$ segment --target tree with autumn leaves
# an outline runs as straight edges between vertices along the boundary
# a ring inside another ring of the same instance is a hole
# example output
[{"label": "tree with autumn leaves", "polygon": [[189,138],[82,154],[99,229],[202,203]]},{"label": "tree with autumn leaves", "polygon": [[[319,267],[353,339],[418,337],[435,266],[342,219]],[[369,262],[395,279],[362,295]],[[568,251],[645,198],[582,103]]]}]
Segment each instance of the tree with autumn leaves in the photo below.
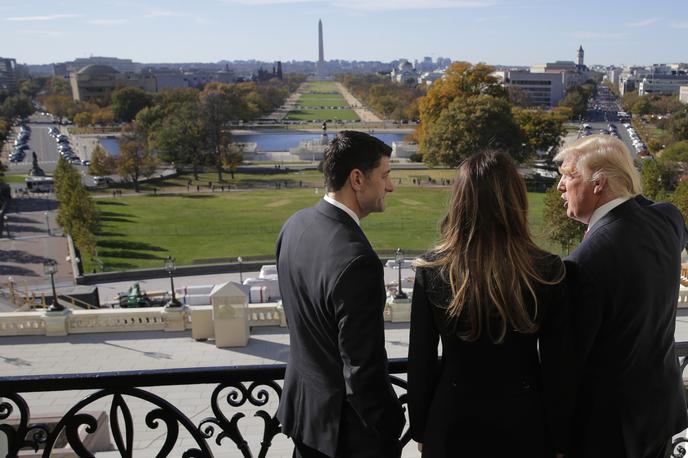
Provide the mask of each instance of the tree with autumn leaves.
[{"label": "tree with autumn leaves", "polygon": [[465,62],[455,62],[447,70],[444,78],[436,81],[419,103],[421,123],[417,133],[420,148],[424,161],[432,165],[441,164],[453,167],[472,154],[485,149],[497,149],[507,151],[520,163],[537,151],[559,146],[560,138],[563,132],[563,118],[556,113],[547,113],[540,109],[514,109],[507,91],[495,75],[493,67],[480,63],[475,65]]}]

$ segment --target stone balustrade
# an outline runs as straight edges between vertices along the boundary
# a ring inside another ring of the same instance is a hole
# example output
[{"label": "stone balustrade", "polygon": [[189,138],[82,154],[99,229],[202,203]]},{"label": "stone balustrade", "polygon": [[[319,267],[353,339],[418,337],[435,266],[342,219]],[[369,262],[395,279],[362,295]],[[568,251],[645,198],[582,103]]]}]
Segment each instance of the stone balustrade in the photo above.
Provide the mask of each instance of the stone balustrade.
[{"label": "stone balustrade", "polygon": [[[60,312],[35,311],[0,313],[0,336],[10,336],[31,335],[36,336],[112,332],[147,331],[169,331],[194,329],[194,319],[198,326],[207,327],[212,325],[212,306],[186,306],[175,309],[160,307],[83,310],[77,309]],[[249,327],[276,326],[286,326],[285,315],[280,303],[261,303],[248,305],[247,315]],[[410,313],[410,301],[391,301],[385,307],[384,320],[392,322],[408,322]]]}]

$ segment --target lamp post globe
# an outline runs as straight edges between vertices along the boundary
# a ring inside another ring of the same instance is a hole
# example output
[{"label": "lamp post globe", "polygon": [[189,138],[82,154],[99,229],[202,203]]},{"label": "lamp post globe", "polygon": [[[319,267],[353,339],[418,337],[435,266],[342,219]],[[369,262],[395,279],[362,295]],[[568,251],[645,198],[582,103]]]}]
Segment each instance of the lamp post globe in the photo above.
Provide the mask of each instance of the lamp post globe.
[{"label": "lamp post globe", "polygon": [[182,304],[176,299],[175,289],[174,285],[173,274],[176,268],[175,260],[172,256],[168,256],[165,260],[165,269],[168,273],[170,278],[171,288],[171,298],[169,302],[164,306],[169,308],[177,307],[181,307]]},{"label": "lamp post globe", "polygon": [[398,247],[395,253],[395,261],[397,265],[398,273],[398,287],[397,292],[394,297],[397,299],[407,299],[407,295],[403,292],[402,287],[402,267],[404,260],[404,252]]}]

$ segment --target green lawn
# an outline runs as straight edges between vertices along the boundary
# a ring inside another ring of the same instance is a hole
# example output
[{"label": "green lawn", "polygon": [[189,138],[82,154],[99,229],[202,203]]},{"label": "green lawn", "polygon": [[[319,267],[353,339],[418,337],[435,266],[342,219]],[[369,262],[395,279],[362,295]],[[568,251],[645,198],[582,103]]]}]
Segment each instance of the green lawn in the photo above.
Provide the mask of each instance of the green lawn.
[{"label": "green lawn", "polygon": [[353,110],[347,109],[305,109],[301,110],[297,109],[289,112],[285,118],[287,120],[300,120],[304,121],[317,120],[330,120],[334,121],[341,120],[349,120],[358,121],[359,119],[358,115]]},{"label": "green lawn", "polygon": [[[338,91],[335,82],[309,82],[304,85],[302,94],[297,103],[297,105],[304,107],[339,106],[345,107],[349,105]],[[359,121],[359,118],[353,110],[347,109],[303,109],[291,110],[284,119],[290,121],[312,121],[316,120],[321,121],[327,120],[338,121]]]},{"label": "green lawn", "polygon": [[343,97],[338,93],[334,94],[302,94],[296,104],[300,106],[316,107],[327,106],[347,106],[349,105]]},{"label": "green lawn", "polygon": [[[98,237],[98,254],[108,271],[162,266],[166,255],[174,256],[180,265],[226,260],[240,256],[274,256],[274,244],[279,230],[286,219],[297,210],[313,205],[322,196],[322,187],[317,193],[312,189],[283,189],[277,190],[261,190],[236,192],[124,197],[115,199],[96,199],[97,205],[102,215],[102,229]],[[423,251],[429,249],[436,239],[438,223],[445,211],[449,191],[448,187],[425,187],[402,186],[386,197],[387,209],[383,214],[373,214],[363,220],[362,225],[375,249],[379,251],[391,250],[400,247],[406,250]],[[531,210],[531,226],[536,237],[541,234],[542,194],[530,194]],[[91,271],[92,260],[86,259],[86,270]]]}]

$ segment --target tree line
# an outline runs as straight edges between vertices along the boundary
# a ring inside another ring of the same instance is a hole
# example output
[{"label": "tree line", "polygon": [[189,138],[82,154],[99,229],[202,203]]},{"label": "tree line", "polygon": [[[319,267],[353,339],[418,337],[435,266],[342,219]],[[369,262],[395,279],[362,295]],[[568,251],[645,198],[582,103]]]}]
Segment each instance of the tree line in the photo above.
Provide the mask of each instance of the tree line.
[{"label": "tree line", "polygon": [[425,86],[420,85],[414,86],[400,85],[390,80],[389,76],[374,74],[344,74],[336,77],[353,95],[364,103],[381,118],[400,121],[405,120],[415,120],[419,118],[418,100],[426,93]]},{"label": "tree line", "polygon": [[[241,149],[232,143],[232,137],[228,125],[240,121],[250,121],[265,115],[282,105],[287,96],[303,81],[303,77],[291,75],[283,81],[273,80],[266,83],[245,82],[232,84],[214,83],[207,84],[202,90],[191,88],[168,90],[151,96],[137,88],[124,87],[113,91],[110,108],[114,118],[125,122],[120,139],[120,153],[117,159],[110,158],[101,147],[92,154],[90,173],[96,175],[110,174],[116,172],[133,183],[134,189],[138,192],[138,179],[143,176],[152,176],[159,161],[190,167],[196,178],[203,167],[212,166],[217,173],[219,181],[223,181],[223,173],[226,169],[233,176],[235,168],[242,160]],[[81,116],[77,115],[76,120],[82,122]]]}]

